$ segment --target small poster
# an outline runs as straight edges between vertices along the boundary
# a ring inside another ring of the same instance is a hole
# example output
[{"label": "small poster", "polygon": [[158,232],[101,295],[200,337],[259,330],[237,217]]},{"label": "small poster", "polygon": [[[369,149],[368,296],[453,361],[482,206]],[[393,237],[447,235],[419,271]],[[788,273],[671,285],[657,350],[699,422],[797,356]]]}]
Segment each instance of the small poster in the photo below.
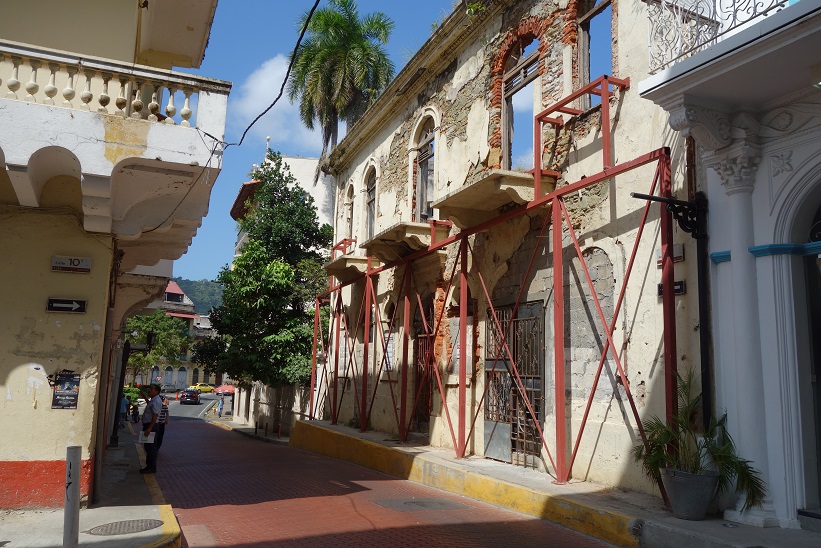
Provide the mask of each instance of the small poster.
[{"label": "small poster", "polygon": [[67,374],[60,373],[56,375],[56,381],[53,390],[52,409],[77,409],[79,390],[80,374],[69,373]]}]

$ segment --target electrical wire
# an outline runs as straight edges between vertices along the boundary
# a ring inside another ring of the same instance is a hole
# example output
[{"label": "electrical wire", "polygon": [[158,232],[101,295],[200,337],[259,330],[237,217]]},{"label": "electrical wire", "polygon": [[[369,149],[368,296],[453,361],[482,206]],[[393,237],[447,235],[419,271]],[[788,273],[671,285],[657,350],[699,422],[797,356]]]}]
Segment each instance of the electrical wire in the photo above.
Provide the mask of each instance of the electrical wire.
[{"label": "electrical wire", "polygon": [[278,94],[270,105],[254,118],[254,120],[245,128],[238,143],[227,143],[206,132],[202,132],[207,136],[223,144],[225,149],[231,146],[241,146],[249,130],[266,114],[275,106],[283,94],[292,70],[299,48],[313,16],[321,0],[316,0],[313,6],[309,11],[302,29],[291,55],[288,67]]},{"label": "electrical wire", "polygon": [[296,59],[297,53],[307,30],[314,13],[318,7],[320,0],[316,0],[313,6],[308,13],[299,36],[292,52],[289,64],[278,94],[267,108],[257,115],[254,119],[246,128],[243,132],[238,143],[228,143],[199,128],[195,128],[204,144],[207,145],[202,137],[203,134],[215,142],[204,168],[199,175],[190,186],[188,190],[179,202],[166,218],[153,228],[141,232],[144,234],[152,232],[157,230],[166,223],[179,208],[205,173],[210,171],[210,165],[217,150],[221,144],[223,153],[229,146],[241,146],[248,132],[256,123],[260,119],[272,109],[282,97]]}]

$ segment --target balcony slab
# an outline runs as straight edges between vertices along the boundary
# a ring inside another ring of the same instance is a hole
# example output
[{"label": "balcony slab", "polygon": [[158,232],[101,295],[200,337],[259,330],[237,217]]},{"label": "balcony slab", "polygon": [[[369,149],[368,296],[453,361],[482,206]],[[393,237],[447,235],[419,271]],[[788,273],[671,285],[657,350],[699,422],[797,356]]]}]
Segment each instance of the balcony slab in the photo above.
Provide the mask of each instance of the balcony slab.
[{"label": "balcony slab", "polygon": [[[417,251],[428,248],[433,242],[432,237],[432,225],[428,223],[410,222],[400,222],[384,230],[359,246],[366,250],[367,254],[376,257],[385,264],[406,256]],[[434,227],[436,242],[446,238],[450,229],[449,224],[438,224]]]},{"label": "balcony slab", "polygon": [[[439,210],[440,217],[448,219],[461,229],[472,227],[498,216],[503,206],[526,204],[534,199],[534,178],[531,173],[503,170],[492,170],[484,177],[470,184],[457,189],[434,203],[433,207]],[[555,178],[542,175],[543,192],[551,192],[555,187]]]},{"label": "balcony slab", "polygon": [[331,275],[341,282],[348,282],[367,272],[368,258],[364,256],[358,256],[349,254],[340,256],[329,262],[324,265],[325,270]]}]

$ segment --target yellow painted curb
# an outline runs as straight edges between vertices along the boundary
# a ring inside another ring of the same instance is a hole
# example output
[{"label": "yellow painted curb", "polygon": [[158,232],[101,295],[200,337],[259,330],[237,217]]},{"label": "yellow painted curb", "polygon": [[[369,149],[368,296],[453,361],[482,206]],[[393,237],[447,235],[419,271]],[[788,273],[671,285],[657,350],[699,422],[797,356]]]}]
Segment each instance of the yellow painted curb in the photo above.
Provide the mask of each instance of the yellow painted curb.
[{"label": "yellow painted curb", "polygon": [[233,427],[225,423],[208,421],[209,423],[210,424],[215,425],[224,429],[231,431],[233,431]]},{"label": "yellow painted curb", "polygon": [[141,548],[166,548],[164,547],[180,548],[182,540],[181,530],[172,509],[171,505],[161,505],[159,508],[160,518],[163,523],[161,529],[162,537],[150,544],[145,545]]},{"label": "yellow painted curb", "polygon": [[344,434],[313,423],[297,421],[290,438],[291,446],[362,465],[384,473],[537,517],[550,520],[577,531],[619,546],[638,547],[638,539],[632,531],[639,522],[638,518],[610,510],[605,510],[572,498],[539,492],[525,487],[470,471],[446,466],[428,459],[423,455],[414,455],[383,445]]},{"label": "yellow painted curb", "polygon": [[166,501],[162,492],[153,474],[144,474],[143,476],[151,497],[152,504],[157,505],[166,505]]}]

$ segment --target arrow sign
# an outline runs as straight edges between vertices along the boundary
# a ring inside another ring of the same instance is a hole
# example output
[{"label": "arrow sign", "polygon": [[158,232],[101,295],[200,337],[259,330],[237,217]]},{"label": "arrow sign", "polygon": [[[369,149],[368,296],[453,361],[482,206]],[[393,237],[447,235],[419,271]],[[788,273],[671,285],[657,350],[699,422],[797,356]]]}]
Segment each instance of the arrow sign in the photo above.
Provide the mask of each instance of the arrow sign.
[{"label": "arrow sign", "polygon": [[86,313],[86,305],[87,301],[76,299],[64,299],[48,298],[47,311],[52,312],[61,312],[82,313]]}]

